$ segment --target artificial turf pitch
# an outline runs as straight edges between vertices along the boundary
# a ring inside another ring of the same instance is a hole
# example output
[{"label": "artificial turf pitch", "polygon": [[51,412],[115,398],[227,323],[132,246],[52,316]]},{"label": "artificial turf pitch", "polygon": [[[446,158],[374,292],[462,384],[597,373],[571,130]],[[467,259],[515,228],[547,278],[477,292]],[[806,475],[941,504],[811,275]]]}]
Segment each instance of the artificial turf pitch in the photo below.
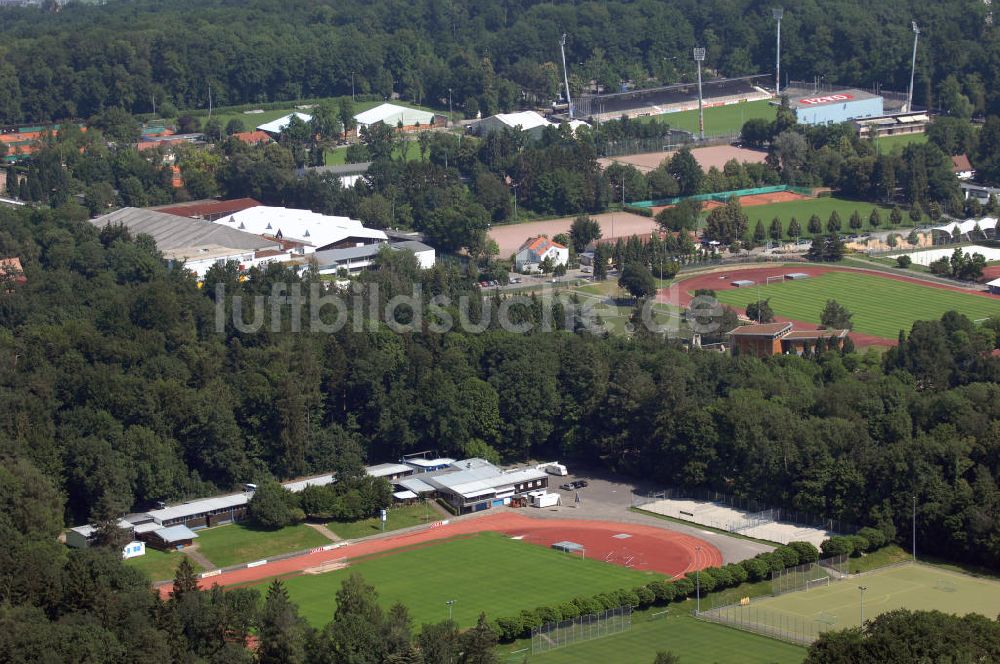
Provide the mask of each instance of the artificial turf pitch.
[{"label": "artificial turf pitch", "polygon": [[[704,109],[705,129],[706,136],[726,135],[739,133],[747,120],[759,118],[771,121],[776,117],[777,108],[765,100],[739,103]],[[689,131],[695,133],[699,132],[699,115],[697,110],[692,110],[634,118],[638,121],[655,121],[668,124],[671,128]]]},{"label": "artificial turf pitch", "polygon": [[681,605],[671,605],[666,615],[660,608],[633,615],[632,630],[622,634],[571,645],[539,655],[532,655],[516,651],[529,646],[528,641],[520,641],[510,646],[501,646],[498,650],[502,662],[521,663],[527,654],[527,661],[533,664],[559,664],[582,663],[605,664],[616,662],[652,662],[659,651],[670,651],[685,664],[711,664],[719,662],[739,662],[743,664],[798,664],[805,656],[804,648],[769,638],[697,620],[691,615],[693,600]]},{"label": "artificial turf pitch", "polygon": [[517,614],[523,609],[554,605],[582,596],[643,585],[661,576],[564,553],[513,539],[500,534],[488,532],[424,545],[394,553],[390,552],[352,562],[346,569],[315,575],[304,574],[286,579],[284,583],[292,600],[299,605],[302,615],[318,628],[330,621],[335,609],[335,593],[349,573],[358,573],[377,590],[380,604],[387,608],[398,601],[409,609],[415,625],[439,622],[448,618],[449,608],[446,602],[454,599],[453,618],[461,627],[473,626],[482,611],[491,619]]},{"label": "artificial turf pitch", "polygon": [[786,281],[740,289],[716,291],[716,298],[724,304],[743,307],[758,299],[767,299],[776,315],[807,322],[819,323],[821,313],[827,300],[833,299],[852,312],[855,331],[894,340],[902,328],[908,333],[915,320],[937,320],[949,310],[955,310],[974,320],[1000,315],[1000,299],[996,299],[881,277],[874,275],[843,272],[831,272],[801,280]]},{"label": "artificial turf pitch", "polygon": [[897,609],[934,610],[956,614],[979,613],[992,618],[1000,614],[1000,582],[950,571],[927,565],[914,564],[886,568],[825,586],[753,601],[746,607],[735,606],[725,609],[727,617],[780,629],[801,624],[810,625],[817,633],[854,627],[860,625],[861,603],[860,586],[864,586],[864,608],[866,621],[880,614]]}]

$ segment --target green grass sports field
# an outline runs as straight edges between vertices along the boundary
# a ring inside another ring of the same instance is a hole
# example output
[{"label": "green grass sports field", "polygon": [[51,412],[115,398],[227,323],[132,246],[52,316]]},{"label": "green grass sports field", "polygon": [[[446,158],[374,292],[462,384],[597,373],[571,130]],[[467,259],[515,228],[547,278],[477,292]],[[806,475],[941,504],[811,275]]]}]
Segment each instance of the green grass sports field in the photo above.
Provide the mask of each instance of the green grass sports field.
[{"label": "green grass sports field", "polygon": [[817,633],[854,627],[861,623],[861,592],[858,586],[864,586],[864,607],[866,620],[895,609],[934,610],[956,614],[979,613],[991,618],[1000,613],[1000,582],[949,571],[933,566],[916,564],[885,568],[847,580],[834,582],[830,585],[753,601],[748,607],[730,607],[725,610],[731,617],[776,628],[794,628],[798,624],[809,625]]},{"label": "green grass sports field", "polygon": [[715,294],[718,300],[729,305],[743,307],[758,298],[770,300],[770,306],[776,315],[807,322],[819,323],[821,311],[828,299],[834,299],[854,314],[854,331],[896,340],[900,328],[909,331],[915,320],[937,320],[949,310],[955,310],[974,320],[1000,315],[1000,300],[987,297],[925,286],[872,275],[841,272],[831,272],[799,281],[786,281],[743,289],[720,290]]},{"label": "green grass sports field", "polygon": [[[172,551],[161,551],[147,546],[143,556],[128,559],[124,561],[125,565],[144,572],[152,582],[167,580],[174,578],[177,567],[185,557],[183,553]],[[190,562],[196,571],[202,571],[201,567],[195,560],[188,558]]]},{"label": "green grass sports field", "polygon": [[[626,633],[572,645],[546,653],[527,657],[527,661],[533,664],[606,664],[621,662],[646,664],[653,661],[658,651],[669,651],[678,657],[683,664],[712,664],[718,662],[739,662],[743,664],[799,664],[806,654],[803,648],[764,637],[697,620],[690,615],[692,607],[672,605],[667,615],[650,617],[661,609],[634,614],[632,629]],[[502,663],[522,662],[525,654],[512,652],[530,645],[524,640],[510,646],[503,646],[498,651]]]},{"label": "green grass sports field", "polygon": [[198,531],[198,538],[195,542],[201,553],[219,567],[224,567],[238,563],[258,560],[282,553],[292,552],[329,544],[329,540],[314,529],[302,524],[287,527],[274,531],[262,530],[241,524],[232,524]]},{"label": "green grass sports field", "polygon": [[[826,234],[826,223],[835,209],[842,220],[841,233],[847,234],[872,230],[868,223],[872,209],[878,209],[881,220],[880,230],[891,229],[890,218],[891,208],[871,203],[835,197],[820,197],[788,202],[763,205],[747,206],[742,208],[748,219],[751,234],[758,220],[762,221],[766,231],[774,217],[780,219],[786,237],[790,220],[794,217],[798,221],[802,232],[800,237],[812,237],[808,230],[808,223],[811,216],[816,214],[822,222],[822,232]],[[857,231],[849,228],[849,219],[856,209],[862,217],[863,227]],[[909,218],[904,215],[904,222],[909,222]]]},{"label": "green grass sports field", "polygon": [[[704,109],[705,125],[705,136],[727,135],[740,132],[744,123],[748,120],[755,118],[760,118],[770,121],[776,117],[776,107],[765,101],[746,102],[724,106]],[[697,110],[693,110],[636,118],[640,121],[649,121],[666,122],[672,128],[694,132],[699,132],[699,115]]]},{"label": "green grass sports field", "polygon": [[641,585],[659,577],[653,574],[565,554],[540,546],[511,539],[498,533],[482,533],[466,538],[460,538],[352,562],[348,568],[316,575],[303,575],[286,579],[285,585],[292,600],[299,605],[301,614],[316,627],[329,623],[335,609],[334,595],[348,574],[357,572],[378,591],[380,604],[387,607],[399,601],[408,607],[416,626],[448,619],[447,601],[454,600],[453,618],[462,628],[474,625],[481,611],[491,618],[515,614],[521,610],[568,601],[577,596],[589,596],[602,592]]},{"label": "green grass sports field", "polygon": [[[443,519],[442,513],[428,504],[418,503],[388,510],[384,531],[387,532],[419,525]],[[379,517],[350,522],[331,521],[325,525],[334,532],[343,539],[356,539],[377,534],[383,532],[383,525]]]}]

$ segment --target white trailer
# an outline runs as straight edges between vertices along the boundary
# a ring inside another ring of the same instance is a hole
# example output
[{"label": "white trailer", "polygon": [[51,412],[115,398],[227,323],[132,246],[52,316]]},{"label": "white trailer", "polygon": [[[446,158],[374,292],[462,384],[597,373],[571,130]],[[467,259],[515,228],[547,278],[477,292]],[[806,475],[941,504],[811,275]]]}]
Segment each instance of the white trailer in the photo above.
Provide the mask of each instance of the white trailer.
[{"label": "white trailer", "polygon": [[543,491],[535,491],[528,494],[529,504],[534,507],[541,508],[556,506],[560,503],[560,494],[550,493]]},{"label": "white trailer", "polygon": [[546,463],[538,464],[536,467],[537,470],[541,470],[551,475],[562,476],[568,475],[568,471],[565,465],[555,462],[548,462]]}]

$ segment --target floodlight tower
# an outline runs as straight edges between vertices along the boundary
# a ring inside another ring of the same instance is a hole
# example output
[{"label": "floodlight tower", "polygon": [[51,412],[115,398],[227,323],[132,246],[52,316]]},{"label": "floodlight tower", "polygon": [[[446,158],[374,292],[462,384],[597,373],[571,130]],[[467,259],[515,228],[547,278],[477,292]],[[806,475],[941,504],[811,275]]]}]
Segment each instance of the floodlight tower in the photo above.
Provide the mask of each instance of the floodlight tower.
[{"label": "floodlight tower", "polygon": [[561,36],[560,44],[564,76],[564,80],[568,111],[569,118],[572,120],[574,116],[573,111],[573,106],[571,101],[569,84],[568,83],[568,76],[565,53],[566,35],[565,33]]},{"label": "floodlight tower", "polygon": [[702,85],[701,64],[705,59],[706,53],[706,49],[702,47],[695,47],[693,50],[693,57],[697,64],[698,88],[699,127],[700,139],[704,140],[705,136],[704,127],[703,102],[702,91]]},{"label": "floodlight tower", "polygon": [[919,34],[920,32],[918,26],[915,21],[911,21],[912,27],[914,34],[914,40],[911,67],[911,75],[909,88],[908,92],[906,112],[912,112],[912,103],[915,68],[915,64]]},{"label": "floodlight tower", "polygon": [[776,97],[780,98],[780,59],[781,37],[781,21],[783,17],[783,8],[772,8],[772,15],[777,23],[776,65],[776,79],[775,83]]}]

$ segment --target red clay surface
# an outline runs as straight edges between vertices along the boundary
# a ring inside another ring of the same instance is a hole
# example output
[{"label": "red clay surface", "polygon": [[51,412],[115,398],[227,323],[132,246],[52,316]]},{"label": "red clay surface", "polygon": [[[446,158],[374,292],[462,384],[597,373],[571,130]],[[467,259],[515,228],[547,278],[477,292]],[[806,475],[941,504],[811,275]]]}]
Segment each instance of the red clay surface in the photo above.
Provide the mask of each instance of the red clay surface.
[{"label": "red clay surface", "polygon": [[1000,277],[1000,265],[994,265],[992,266],[988,266],[984,268],[982,278],[979,280],[982,282],[987,282]]},{"label": "red clay surface", "polygon": [[[739,197],[739,201],[742,207],[748,207],[778,203],[790,202],[809,199],[809,197],[788,191],[778,191],[780,192],[765,193]],[[703,210],[709,211],[715,208],[724,206],[724,204],[716,201],[707,201],[703,207]]]},{"label": "red clay surface", "polygon": [[[830,272],[852,272],[912,283],[927,287],[992,297],[989,293],[899,275],[861,268],[851,268],[794,264],[780,267],[746,267],[734,266],[684,279],[668,289],[661,289],[657,300],[682,306],[688,306],[696,289],[730,290],[736,288],[729,283],[738,278],[752,281],[763,284],[768,277],[778,276],[791,272],[799,272],[814,276]],[[884,338],[851,331],[850,336],[856,346],[895,346],[898,340]],[[799,329],[818,329],[816,324],[783,317],[776,317],[777,321],[793,323]]]},{"label": "red clay surface", "polygon": [[[558,541],[569,540],[585,545],[587,557],[676,577],[696,569],[723,565],[722,555],[716,547],[700,539],[673,531],[648,526],[600,521],[560,519],[538,519],[519,514],[503,512],[481,517],[452,521],[448,524],[390,537],[355,542],[328,551],[316,550],[306,555],[224,573],[199,580],[199,586],[206,589],[216,584],[222,586],[249,584],[273,577],[296,574],[307,568],[338,560],[350,560],[465,534],[492,531],[523,537],[527,541],[546,546]],[[162,597],[168,596],[173,584],[167,583],[159,588]],[[612,537],[618,534],[630,534],[630,538],[620,539]]]}]

